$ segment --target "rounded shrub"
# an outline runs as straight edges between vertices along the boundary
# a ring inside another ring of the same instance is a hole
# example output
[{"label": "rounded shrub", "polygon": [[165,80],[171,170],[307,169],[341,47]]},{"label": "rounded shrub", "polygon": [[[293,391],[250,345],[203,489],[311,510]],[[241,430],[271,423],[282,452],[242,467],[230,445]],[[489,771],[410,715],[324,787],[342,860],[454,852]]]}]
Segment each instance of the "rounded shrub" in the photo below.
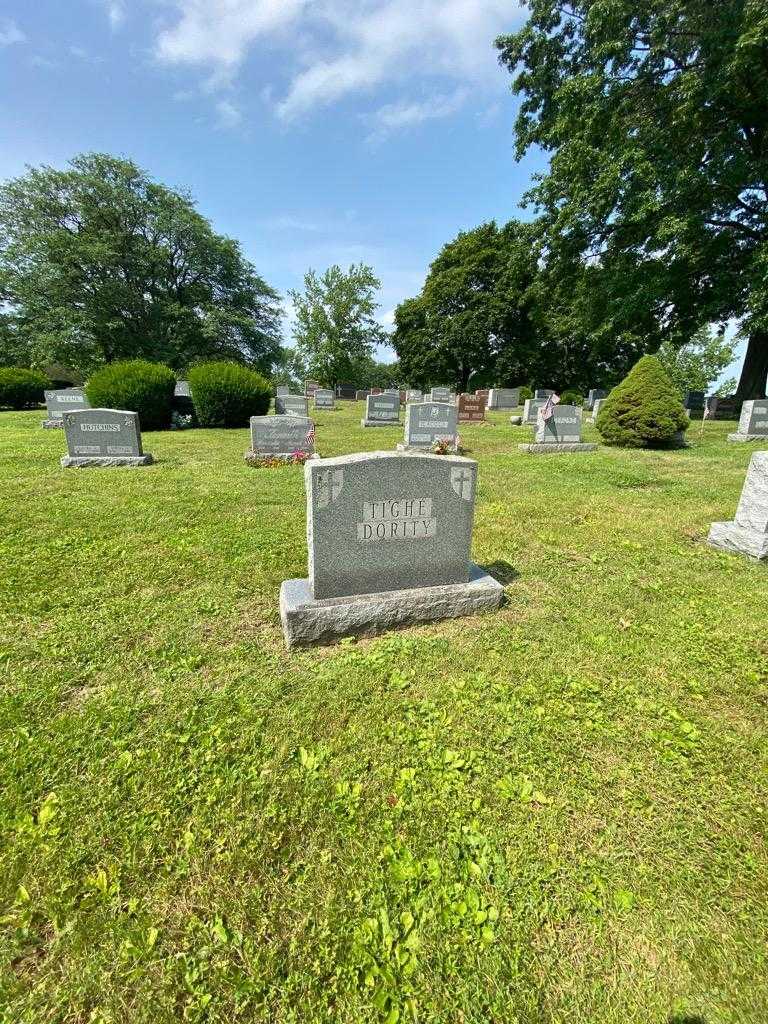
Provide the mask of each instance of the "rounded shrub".
[{"label": "rounded shrub", "polygon": [[0,367],[0,408],[6,408],[17,410],[35,407],[42,402],[44,397],[43,393],[46,388],[50,387],[50,382],[46,376],[38,371],[13,367]]},{"label": "rounded shrub", "polygon": [[188,376],[194,407],[201,427],[246,427],[251,416],[267,414],[271,398],[271,386],[260,374],[239,364],[230,362],[212,362],[194,366]]},{"label": "rounded shrub", "polygon": [[108,364],[95,371],[86,384],[86,393],[91,406],[95,408],[108,408],[138,412],[141,430],[167,429],[170,425],[173,399],[176,380],[173,372],[166,365],[140,360],[133,360]]},{"label": "rounded shrub", "polygon": [[532,399],[534,394],[533,390],[530,387],[524,386],[520,388],[519,402],[523,403],[527,400]]},{"label": "rounded shrub", "polygon": [[583,406],[584,398],[577,392],[573,390],[564,390],[560,396],[561,403],[570,406]]},{"label": "rounded shrub", "polygon": [[647,355],[639,360],[620,384],[612,390],[601,408],[596,425],[606,443],[622,447],[664,447],[676,443],[676,435],[688,428],[690,422],[685,412],[678,392],[657,358]]}]

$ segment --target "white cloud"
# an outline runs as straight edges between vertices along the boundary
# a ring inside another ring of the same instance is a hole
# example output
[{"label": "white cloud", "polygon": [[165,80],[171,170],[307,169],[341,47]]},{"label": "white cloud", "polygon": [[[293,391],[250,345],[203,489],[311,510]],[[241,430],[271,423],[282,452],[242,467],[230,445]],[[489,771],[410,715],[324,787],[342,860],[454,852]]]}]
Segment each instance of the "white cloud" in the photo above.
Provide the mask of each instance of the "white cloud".
[{"label": "white cloud", "polygon": [[2,19],[0,22],[0,46],[8,46],[25,42],[27,38],[23,31],[19,28],[17,24],[9,19]]},{"label": "white cloud", "polygon": [[[482,83],[500,75],[492,44],[497,34],[516,28],[522,17],[519,5],[504,0],[351,0],[172,0],[176,13],[175,20],[162,31],[157,42],[157,55],[164,62],[203,66],[213,72],[213,82],[230,79],[257,43],[284,43],[290,54],[286,69],[289,81],[275,107],[279,116],[288,121],[347,96],[363,93],[385,84],[435,76],[462,82]],[[266,83],[268,96],[280,91],[273,83]]]},{"label": "white cloud", "polygon": [[226,128],[234,128],[240,125],[242,121],[242,112],[231,100],[221,99],[216,105],[217,112],[220,126]]},{"label": "white cloud", "polygon": [[104,3],[110,23],[113,29],[117,29],[125,20],[126,14],[125,0],[104,0]]},{"label": "white cloud", "polygon": [[374,112],[371,119],[374,125],[374,129],[369,136],[369,141],[375,143],[383,141],[387,136],[396,131],[424,123],[426,121],[450,116],[461,108],[467,99],[468,93],[466,89],[460,88],[450,95],[435,95],[424,101],[402,102],[383,106]]}]

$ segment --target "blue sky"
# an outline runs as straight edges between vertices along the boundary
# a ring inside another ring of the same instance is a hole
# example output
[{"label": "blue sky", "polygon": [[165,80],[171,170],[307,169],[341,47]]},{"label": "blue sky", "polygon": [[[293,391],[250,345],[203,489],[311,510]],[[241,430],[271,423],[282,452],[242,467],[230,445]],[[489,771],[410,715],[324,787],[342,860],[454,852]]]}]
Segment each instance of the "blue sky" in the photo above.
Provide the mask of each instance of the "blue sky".
[{"label": "blue sky", "polygon": [[372,265],[382,281],[380,318],[388,326],[395,304],[419,291],[431,258],[457,232],[488,220],[530,215],[517,207],[533,173],[546,165],[540,153],[515,163],[512,129],[517,105],[507,73],[498,65],[492,39],[521,25],[525,13],[510,0],[66,0],[3,0],[0,17],[0,179],[19,175],[28,163],[61,165],[76,152],[97,150],[131,157],[163,183],[189,189],[216,230],[238,239],[261,274],[282,293],[299,285],[306,269],[362,261]]}]

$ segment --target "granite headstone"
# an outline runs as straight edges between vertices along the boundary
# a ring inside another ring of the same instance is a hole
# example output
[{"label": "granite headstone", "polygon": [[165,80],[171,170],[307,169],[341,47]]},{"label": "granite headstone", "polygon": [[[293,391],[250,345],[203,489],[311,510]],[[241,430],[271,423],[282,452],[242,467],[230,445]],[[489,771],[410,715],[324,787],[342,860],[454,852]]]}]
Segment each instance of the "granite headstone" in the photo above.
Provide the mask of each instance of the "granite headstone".
[{"label": "granite headstone", "polygon": [[764,441],[768,436],[768,399],[747,400],[743,403],[737,432],[728,435],[728,441]]},{"label": "granite headstone", "polygon": [[309,418],[295,415],[276,415],[250,417],[251,449],[244,454],[246,460],[263,457],[274,458],[284,461],[293,461],[295,453],[299,452],[315,458],[313,421]]},{"label": "granite headstone", "polygon": [[485,402],[478,396],[464,393],[459,396],[458,403],[458,421],[466,423],[485,422]]},{"label": "granite headstone", "polygon": [[452,393],[450,388],[445,386],[440,386],[431,388],[429,401],[433,403],[436,402],[449,403],[452,399]]},{"label": "granite headstone", "polygon": [[590,389],[587,396],[586,407],[589,410],[593,410],[596,401],[602,400],[606,398],[608,394],[607,390],[597,389]]},{"label": "granite headstone", "polygon": [[365,415],[360,424],[365,427],[399,425],[400,403],[398,394],[388,394],[384,393],[377,395],[370,394],[366,400],[366,410]]},{"label": "granite headstone", "polygon": [[510,409],[514,409],[518,407],[520,403],[520,388],[494,388],[489,390],[488,395],[488,408],[493,410]]},{"label": "granite headstone", "polygon": [[47,418],[43,421],[42,426],[47,429],[59,429],[63,427],[63,417],[66,412],[71,412],[91,408],[83,387],[73,387],[64,389],[45,390],[44,395],[47,411]]},{"label": "granite headstone", "polygon": [[398,450],[420,449],[429,450],[439,440],[447,440],[450,451],[456,451],[458,442],[457,431],[457,407],[454,403],[436,402],[421,402],[407,405],[405,419],[404,442],[398,446]]},{"label": "granite headstone", "polygon": [[728,551],[737,552],[759,560],[768,558],[768,450],[753,453],[734,521],[713,523],[708,536],[708,542],[711,546]]},{"label": "granite headstone", "polygon": [[68,452],[61,460],[62,467],[71,468],[126,466],[144,466],[152,463],[152,456],[143,452],[138,413],[130,411],[105,409],[86,409],[64,414],[63,423]]},{"label": "granite headstone", "polygon": [[595,451],[598,446],[593,443],[581,443],[582,408],[577,406],[563,405],[555,405],[550,416],[544,418],[543,409],[539,410],[536,421],[534,444],[519,444],[520,450],[531,454],[574,453]]},{"label": "granite headstone", "polygon": [[316,410],[335,410],[335,398],[334,391],[329,389],[322,389],[318,388],[314,394],[314,402]]}]

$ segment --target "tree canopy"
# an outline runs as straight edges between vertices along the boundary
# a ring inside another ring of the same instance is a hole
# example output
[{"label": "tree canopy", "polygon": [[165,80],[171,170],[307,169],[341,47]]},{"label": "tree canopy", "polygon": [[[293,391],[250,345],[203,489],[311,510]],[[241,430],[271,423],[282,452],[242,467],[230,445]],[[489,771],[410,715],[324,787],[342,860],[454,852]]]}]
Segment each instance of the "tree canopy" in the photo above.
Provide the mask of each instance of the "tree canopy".
[{"label": "tree canopy", "polygon": [[145,357],[181,369],[203,358],[225,358],[247,363],[268,374],[279,355],[279,297],[244,257],[237,242],[215,233],[187,195],[158,184],[132,162],[101,154],[78,155],[64,171],[44,166],[0,186],[0,302],[6,305],[0,316],[0,361],[40,365],[55,362],[86,372],[108,361]]},{"label": "tree canopy", "polygon": [[497,40],[501,60],[514,76],[513,89],[523,97],[516,127],[518,157],[535,144],[551,154],[549,172],[541,177],[529,195],[541,215],[546,272],[555,290],[563,284],[573,297],[567,315],[595,338],[606,334],[637,350],[655,350],[665,338],[682,345],[703,325],[738,318],[749,341],[738,394],[742,398],[764,395],[768,367],[768,5],[757,0],[527,0],[531,15],[521,31]]}]

